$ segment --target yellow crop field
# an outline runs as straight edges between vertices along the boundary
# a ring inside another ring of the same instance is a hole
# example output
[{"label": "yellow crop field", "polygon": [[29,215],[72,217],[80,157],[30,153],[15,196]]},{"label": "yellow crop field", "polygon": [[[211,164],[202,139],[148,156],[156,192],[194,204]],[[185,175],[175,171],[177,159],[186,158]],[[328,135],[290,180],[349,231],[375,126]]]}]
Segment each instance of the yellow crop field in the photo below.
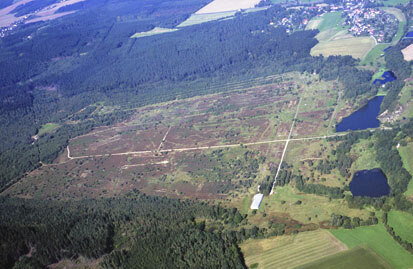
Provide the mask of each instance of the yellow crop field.
[{"label": "yellow crop field", "polygon": [[371,49],[375,46],[375,42],[373,38],[369,37],[348,37],[350,38],[335,39],[324,42],[321,42],[311,49],[311,55],[315,56],[322,55],[326,57],[333,55],[350,55],[356,58],[363,59]]},{"label": "yellow crop field", "polygon": [[260,0],[214,0],[214,1],[205,6],[195,13],[198,14],[202,14],[211,13],[222,12],[231,11],[235,10],[252,8],[260,2]]},{"label": "yellow crop field", "polygon": [[315,231],[305,232],[295,235],[287,235],[275,237],[267,239],[262,239],[258,240],[250,239],[241,244],[241,249],[244,255],[246,263],[249,268],[275,268],[279,269],[286,268],[293,268],[339,252],[347,249],[347,247],[325,230],[319,230]]}]

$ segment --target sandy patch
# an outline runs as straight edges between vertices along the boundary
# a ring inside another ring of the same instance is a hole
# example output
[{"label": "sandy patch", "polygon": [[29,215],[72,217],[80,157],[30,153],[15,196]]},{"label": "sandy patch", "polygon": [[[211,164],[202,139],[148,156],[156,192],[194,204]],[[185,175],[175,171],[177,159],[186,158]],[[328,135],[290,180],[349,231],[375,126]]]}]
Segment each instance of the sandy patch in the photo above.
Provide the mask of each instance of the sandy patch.
[{"label": "sandy patch", "polygon": [[255,7],[260,1],[261,0],[215,0],[199,10],[194,14],[200,14],[213,13],[231,11],[242,9],[246,9]]},{"label": "sandy patch", "polygon": [[407,61],[412,61],[413,59],[413,44],[410,45],[404,49],[402,51],[404,58]]}]

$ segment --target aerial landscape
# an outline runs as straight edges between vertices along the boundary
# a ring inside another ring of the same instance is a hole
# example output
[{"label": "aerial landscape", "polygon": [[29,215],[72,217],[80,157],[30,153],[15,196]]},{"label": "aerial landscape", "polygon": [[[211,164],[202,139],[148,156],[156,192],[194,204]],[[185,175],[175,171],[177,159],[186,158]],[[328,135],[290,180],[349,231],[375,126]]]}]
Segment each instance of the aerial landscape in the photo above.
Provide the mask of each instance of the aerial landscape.
[{"label": "aerial landscape", "polygon": [[403,0],[21,0],[3,0],[0,7],[0,268],[375,268],[413,268],[413,1]]}]

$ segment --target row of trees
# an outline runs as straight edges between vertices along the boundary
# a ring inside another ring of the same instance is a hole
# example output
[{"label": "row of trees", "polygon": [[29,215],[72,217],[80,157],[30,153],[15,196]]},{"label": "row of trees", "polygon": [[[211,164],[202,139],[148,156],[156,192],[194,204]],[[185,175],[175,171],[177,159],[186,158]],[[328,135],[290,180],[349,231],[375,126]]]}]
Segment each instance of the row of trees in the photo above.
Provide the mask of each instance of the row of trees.
[{"label": "row of trees", "polygon": [[385,227],[387,232],[391,235],[393,239],[397,242],[404,248],[408,251],[413,254],[413,243],[406,240],[405,240],[395,233],[394,229],[388,223],[388,213],[386,212],[384,212],[382,216],[382,221]]},{"label": "row of trees", "polygon": [[378,223],[378,219],[374,216],[374,212],[372,212],[373,214],[366,220],[361,219],[358,217],[353,217],[353,218],[346,216],[332,213],[331,218],[331,225],[337,227],[342,227],[346,229],[351,229],[356,228],[361,226],[374,225]]}]

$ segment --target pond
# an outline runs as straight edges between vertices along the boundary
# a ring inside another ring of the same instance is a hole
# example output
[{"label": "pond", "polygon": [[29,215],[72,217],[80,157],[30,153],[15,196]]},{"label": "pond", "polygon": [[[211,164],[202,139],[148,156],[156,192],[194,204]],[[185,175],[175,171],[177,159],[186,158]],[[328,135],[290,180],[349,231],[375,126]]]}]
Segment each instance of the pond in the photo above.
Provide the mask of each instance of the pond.
[{"label": "pond", "polygon": [[336,132],[342,132],[350,130],[362,130],[370,128],[376,128],[380,126],[380,121],[376,118],[379,114],[380,110],[380,106],[383,100],[384,96],[376,96],[370,100],[365,106],[358,110],[353,113],[347,117],[343,118],[341,122],[336,125]]},{"label": "pond", "polygon": [[387,179],[381,169],[376,168],[371,170],[365,170],[357,171],[354,175],[352,180],[349,185],[351,193],[355,196],[361,196],[376,197],[387,196],[390,192],[390,188],[388,184]]},{"label": "pond", "polygon": [[382,75],[380,79],[375,79],[373,82],[374,85],[378,84],[383,85],[389,82],[396,80],[396,76],[390,71],[385,71]]}]

